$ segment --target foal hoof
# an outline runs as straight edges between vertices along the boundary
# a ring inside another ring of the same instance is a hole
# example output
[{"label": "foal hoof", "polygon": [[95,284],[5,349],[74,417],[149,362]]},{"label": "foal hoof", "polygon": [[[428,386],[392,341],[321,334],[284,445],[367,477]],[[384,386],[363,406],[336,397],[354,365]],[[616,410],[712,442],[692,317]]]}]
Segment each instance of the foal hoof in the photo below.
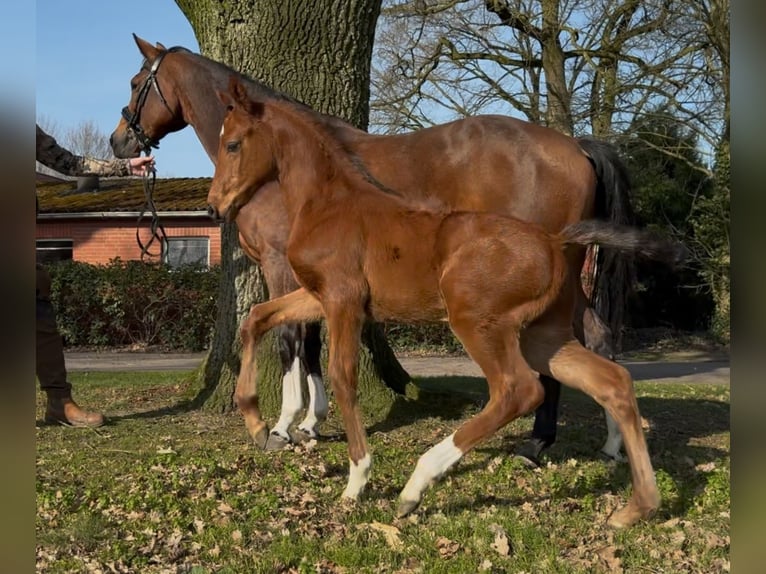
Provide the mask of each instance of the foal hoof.
[{"label": "foal hoof", "polygon": [[420,505],[420,500],[400,500],[397,510],[397,518],[404,518],[415,510]]},{"label": "foal hoof", "polygon": [[288,446],[291,442],[290,439],[284,437],[276,433],[273,432],[269,434],[264,447],[265,451],[274,451],[281,450]]},{"label": "foal hoof", "polygon": [[254,443],[257,447],[261,449],[265,449],[268,442],[269,436],[268,427],[264,426],[252,435],[252,439]]},{"label": "foal hoof", "polygon": [[607,522],[608,526],[617,529],[623,529],[632,526],[641,520],[650,519],[656,512],[657,508],[637,508],[629,504],[612,513]]}]

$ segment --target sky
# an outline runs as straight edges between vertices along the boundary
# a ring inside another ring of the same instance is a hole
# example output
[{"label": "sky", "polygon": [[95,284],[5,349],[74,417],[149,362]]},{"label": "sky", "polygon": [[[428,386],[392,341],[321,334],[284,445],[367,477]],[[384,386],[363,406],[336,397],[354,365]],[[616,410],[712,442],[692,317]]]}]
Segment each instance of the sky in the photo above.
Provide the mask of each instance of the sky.
[{"label": "sky", "polygon": [[[132,37],[133,33],[153,43],[159,42],[168,47],[180,45],[199,53],[199,47],[190,24],[173,0],[134,0],[127,2],[112,0],[37,0],[36,5],[35,47],[36,51],[35,84],[36,118],[44,118],[62,133],[87,121],[93,121],[104,134],[110,135],[119,121],[121,109],[130,101],[130,78],[137,73],[142,63],[142,57]],[[212,177],[214,167],[190,126],[162,138],[159,149],[153,150],[158,177]]]}]

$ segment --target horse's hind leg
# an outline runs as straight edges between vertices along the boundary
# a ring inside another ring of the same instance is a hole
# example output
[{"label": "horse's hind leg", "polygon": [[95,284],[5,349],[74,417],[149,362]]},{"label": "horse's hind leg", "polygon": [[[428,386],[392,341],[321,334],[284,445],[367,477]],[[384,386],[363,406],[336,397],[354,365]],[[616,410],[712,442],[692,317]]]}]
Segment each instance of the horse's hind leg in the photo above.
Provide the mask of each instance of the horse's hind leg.
[{"label": "horse's hind leg", "polygon": [[291,323],[278,327],[277,345],[282,368],[282,399],[280,416],[276,424],[270,433],[265,448],[269,450],[279,450],[290,444],[292,440],[288,429],[303,407],[303,395],[301,387],[301,362],[300,358],[302,351],[303,329],[301,324]]},{"label": "horse's hind leg", "polygon": [[631,469],[633,492],[629,503],[610,517],[609,524],[616,527],[628,526],[641,519],[653,516],[660,504],[660,498],[643,431],[631,377],[625,368],[588,350],[572,337],[569,329],[532,325],[522,335],[522,349],[525,357],[533,369],[552,376],[564,384],[580,390],[589,395],[608,411],[622,433]]},{"label": "horse's hind leg", "polygon": [[281,297],[253,306],[248,316],[241,326],[241,335],[243,347],[241,367],[235,391],[235,401],[244,419],[248,432],[255,443],[265,449],[269,435],[267,425],[262,419],[258,405],[256,383],[256,348],[265,333],[272,328],[287,323],[309,321],[315,321],[322,317],[322,309],[320,303],[302,288]]},{"label": "horse's hind leg", "polygon": [[304,325],[305,331],[304,335],[303,354],[307,376],[309,403],[305,419],[299,424],[294,437],[298,442],[319,436],[318,426],[327,418],[328,410],[328,402],[322,377],[320,358],[321,352],[321,323],[309,323]]}]

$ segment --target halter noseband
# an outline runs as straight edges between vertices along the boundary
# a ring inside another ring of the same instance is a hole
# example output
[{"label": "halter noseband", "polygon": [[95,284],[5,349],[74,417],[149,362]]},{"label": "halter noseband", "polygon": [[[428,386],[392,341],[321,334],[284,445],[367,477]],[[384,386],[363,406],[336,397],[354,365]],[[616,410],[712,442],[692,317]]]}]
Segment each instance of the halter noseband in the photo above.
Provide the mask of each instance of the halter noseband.
[{"label": "halter noseband", "polygon": [[150,67],[146,78],[140,88],[137,99],[135,112],[131,112],[128,106],[123,107],[121,114],[128,124],[128,128],[135,136],[144,151],[148,154],[151,148],[159,148],[159,141],[148,136],[140,124],[140,114],[150,90],[150,88],[154,88],[161,101],[171,114],[173,113],[169,105],[163,95],[159,87],[156,77],[158,71],[161,63],[166,54],[172,51],[189,51],[179,46],[169,48],[169,49],[159,54]]}]

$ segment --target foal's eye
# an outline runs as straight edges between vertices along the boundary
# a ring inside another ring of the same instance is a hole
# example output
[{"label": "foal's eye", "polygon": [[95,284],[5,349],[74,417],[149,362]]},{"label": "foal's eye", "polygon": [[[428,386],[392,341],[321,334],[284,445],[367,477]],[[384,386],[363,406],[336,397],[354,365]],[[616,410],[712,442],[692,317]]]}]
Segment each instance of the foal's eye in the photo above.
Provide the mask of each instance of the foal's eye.
[{"label": "foal's eye", "polygon": [[240,142],[236,141],[232,141],[232,142],[227,143],[226,148],[228,152],[233,153],[238,151],[240,146]]}]

